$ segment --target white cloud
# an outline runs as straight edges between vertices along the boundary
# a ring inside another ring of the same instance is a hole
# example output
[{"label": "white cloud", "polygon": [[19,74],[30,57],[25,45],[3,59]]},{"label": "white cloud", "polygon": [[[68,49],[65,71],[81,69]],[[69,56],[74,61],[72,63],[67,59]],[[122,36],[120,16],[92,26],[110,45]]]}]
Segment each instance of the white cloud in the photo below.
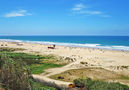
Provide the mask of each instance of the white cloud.
[{"label": "white cloud", "polygon": [[88,11],[80,11],[76,13],[82,14],[95,15],[99,15],[104,14],[100,11],[90,11],[86,10]]},{"label": "white cloud", "polygon": [[[81,3],[74,5],[74,7],[72,9],[72,13],[77,14],[89,15],[87,16],[92,15],[97,15],[103,17],[112,17],[109,15],[107,15],[103,12],[98,10],[93,10],[93,8],[90,8],[85,5]],[[92,10],[91,11],[91,9],[92,9]]]},{"label": "white cloud", "polygon": [[74,11],[83,10],[81,9],[86,8],[86,6],[81,3],[77,4],[71,9]]},{"label": "white cloud", "polygon": [[27,12],[29,11],[25,10],[19,10],[17,11],[12,11],[8,13],[7,13],[3,16],[8,18],[11,17],[15,17],[22,16],[33,15]]}]

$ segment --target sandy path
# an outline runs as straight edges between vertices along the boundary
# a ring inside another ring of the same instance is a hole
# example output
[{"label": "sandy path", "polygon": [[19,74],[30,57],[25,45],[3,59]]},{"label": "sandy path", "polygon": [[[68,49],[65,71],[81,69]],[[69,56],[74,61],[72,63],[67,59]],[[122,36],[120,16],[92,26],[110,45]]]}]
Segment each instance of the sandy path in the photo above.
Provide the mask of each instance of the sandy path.
[{"label": "sandy path", "polygon": [[[74,62],[73,62],[65,66],[58,68],[54,68],[45,70],[45,72],[39,75],[33,75],[33,78],[38,81],[42,83],[47,85],[48,83],[50,87],[51,86],[55,86],[61,89],[63,88],[68,88],[69,84],[72,84],[72,82],[59,81],[59,80],[50,79],[49,76],[55,75],[66,71],[72,69],[76,69],[80,67],[75,66],[81,63],[79,62],[81,61],[76,61]],[[69,89],[65,89],[67,90]]]},{"label": "sandy path", "polygon": [[[39,75],[33,75],[33,78],[39,82],[44,84],[47,85],[58,88],[63,89],[64,88],[65,89],[68,88],[69,84],[72,84],[70,82],[66,82],[57,80],[51,79],[47,77]],[[69,89],[67,89],[67,90],[68,90]]]},{"label": "sandy path", "polygon": [[[54,68],[45,70],[45,73],[43,73],[39,75],[33,75],[33,78],[41,82],[42,83],[46,84],[49,83],[50,84],[51,83],[53,87],[54,83],[57,87],[62,88],[64,87],[65,88],[69,86],[69,84],[72,84],[72,82],[66,82],[57,80],[51,79],[48,77],[50,76],[61,73],[68,70],[73,69],[75,69],[75,67],[71,67],[72,65],[80,63],[81,62],[76,61],[60,68]],[[49,74],[46,74],[47,73]]]}]

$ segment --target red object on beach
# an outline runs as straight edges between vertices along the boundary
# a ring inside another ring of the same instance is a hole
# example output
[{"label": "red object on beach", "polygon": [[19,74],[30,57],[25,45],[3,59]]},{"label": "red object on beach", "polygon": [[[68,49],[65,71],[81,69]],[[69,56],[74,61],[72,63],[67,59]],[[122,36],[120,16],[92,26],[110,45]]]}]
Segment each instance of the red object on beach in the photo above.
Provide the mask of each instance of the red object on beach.
[{"label": "red object on beach", "polygon": [[55,49],[55,45],[52,46],[54,47],[48,47],[48,49]]},{"label": "red object on beach", "polygon": [[55,49],[55,47],[48,47],[48,49]]},{"label": "red object on beach", "polygon": [[75,85],[73,84],[69,84],[69,86],[67,87],[71,88],[75,88]]}]

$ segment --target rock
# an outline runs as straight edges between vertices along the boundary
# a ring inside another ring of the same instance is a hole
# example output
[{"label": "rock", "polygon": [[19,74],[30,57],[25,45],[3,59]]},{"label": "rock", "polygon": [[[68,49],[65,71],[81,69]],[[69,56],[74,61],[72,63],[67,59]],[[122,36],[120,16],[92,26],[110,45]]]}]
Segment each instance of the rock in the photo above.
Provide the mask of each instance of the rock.
[{"label": "rock", "polygon": [[64,77],[60,76],[58,76],[58,79],[64,79]]}]

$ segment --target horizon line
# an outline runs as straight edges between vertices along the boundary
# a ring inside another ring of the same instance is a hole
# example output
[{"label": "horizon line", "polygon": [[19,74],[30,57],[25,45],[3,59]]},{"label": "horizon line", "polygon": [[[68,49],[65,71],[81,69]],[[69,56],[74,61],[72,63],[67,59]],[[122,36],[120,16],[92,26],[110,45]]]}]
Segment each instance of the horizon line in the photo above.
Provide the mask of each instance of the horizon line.
[{"label": "horizon line", "polygon": [[129,35],[0,35],[1,36],[129,36]]}]

